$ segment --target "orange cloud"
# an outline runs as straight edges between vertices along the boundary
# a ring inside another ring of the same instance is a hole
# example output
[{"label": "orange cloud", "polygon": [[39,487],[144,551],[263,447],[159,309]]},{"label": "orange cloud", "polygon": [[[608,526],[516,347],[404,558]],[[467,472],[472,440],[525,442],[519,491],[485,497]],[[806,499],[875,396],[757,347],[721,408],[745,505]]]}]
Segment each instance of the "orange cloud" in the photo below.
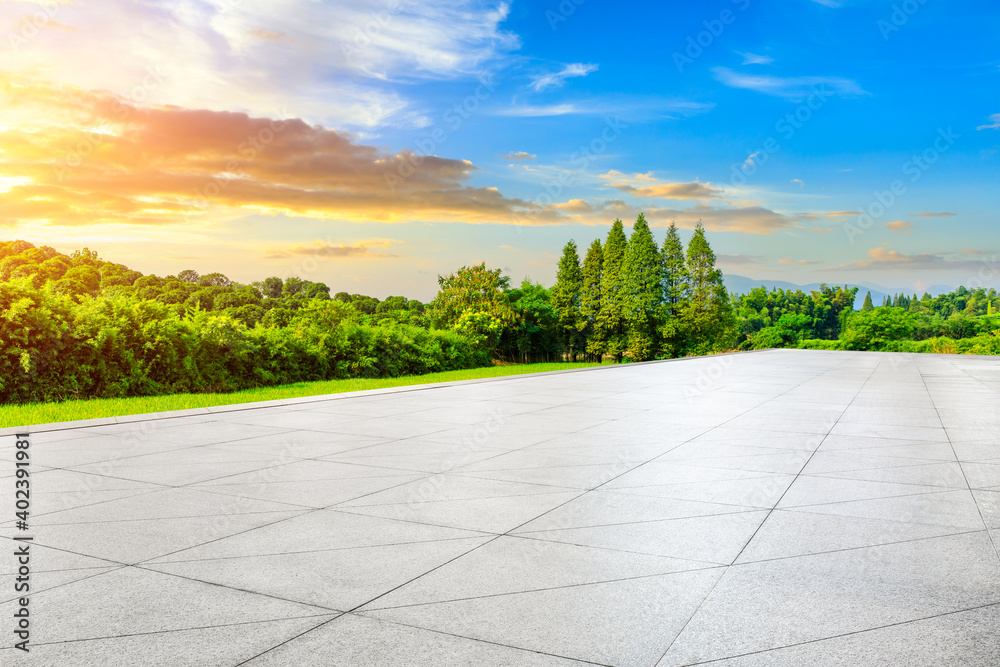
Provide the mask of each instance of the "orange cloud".
[{"label": "orange cloud", "polygon": [[0,81],[0,97],[19,121],[0,133],[0,177],[30,179],[0,192],[0,219],[18,222],[57,222],[70,225],[115,222],[157,224],[204,213],[218,207],[341,219],[391,221],[418,220],[528,224],[561,224],[561,213],[529,201],[506,197],[495,188],[473,187],[466,184],[476,167],[469,161],[418,155],[408,151],[393,153],[356,143],[349,135],[294,119],[275,120],[238,113],[164,107],[142,108],[113,95],[7,80]]},{"label": "orange cloud", "polygon": [[869,250],[867,254],[868,259],[836,267],[838,269],[918,269],[922,270],[953,269],[979,269],[982,265],[982,261],[954,259],[942,254],[906,254],[880,246]]},{"label": "orange cloud", "polygon": [[833,212],[809,213],[804,216],[809,219],[818,218],[830,217],[835,218],[841,218],[852,217],[862,215],[862,212],[858,211],[831,211]]},{"label": "orange cloud", "polygon": [[331,244],[324,242],[319,242],[312,246],[297,245],[277,250],[272,250],[265,255],[263,259],[286,259],[294,255],[309,256],[320,258],[398,258],[404,256],[395,254],[371,252],[371,247],[385,247],[398,242],[390,239],[375,239],[354,244]]},{"label": "orange cloud", "polygon": [[912,233],[906,230],[913,227],[914,223],[906,221],[891,221],[891,222],[882,223],[892,231],[895,232],[907,234]]},{"label": "orange cloud", "polygon": [[468,184],[478,168],[469,161],[403,151],[393,152],[359,143],[350,135],[295,119],[259,118],[236,112],[186,109],[174,106],[141,107],[113,94],[48,85],[0,76],[0,103],[4,103],[6,126],[0,129],[0,226],[45,225],[75,227],[104,224],[159,226],[257,213],[355,221],[403,222],[420,221],[523,225],[606,224],[615,218],[634,219],[643,210],[651,222],[693,227],[700,219],[709,230],[764,234],[799,226],[804,217],[785,215],[754,204],[712,206],[697,200],[717,198],[721,191],[705,183],[663,183],[650,174],[625,175],[614,171],[603,176],[611,185],[637,198],[696,200],[689,208],[640,206],[617,199],[602,201],[577,199],[547,204],[505,195],[496,188]]},{"label": "orange cloud", "polygon": [[642,174],[634,174],[630,177],[621,172],[613,170],[601,175],[601,178],[607,181],[610,186],[627,193],[636,198],[656,198],[690,200],[716,199],[722,197],[722,190],[697,181],[677,183],[658,181],[652,173]]},{"label": "orange cloud", "polygon": [[277,32],[260,29],[253,29],[248,30],[248,34],[254,37],[268,41],[276,42],[289,41],[287,36],[282,32]]}]

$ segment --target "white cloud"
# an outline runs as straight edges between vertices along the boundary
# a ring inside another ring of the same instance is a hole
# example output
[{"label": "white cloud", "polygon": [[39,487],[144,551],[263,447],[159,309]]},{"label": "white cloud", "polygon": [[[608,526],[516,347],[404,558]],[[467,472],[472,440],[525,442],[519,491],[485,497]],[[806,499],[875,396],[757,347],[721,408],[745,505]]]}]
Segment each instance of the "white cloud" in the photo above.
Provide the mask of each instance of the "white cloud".
[{"label": "white cloud", "polygon": [[989,124],[985,124],[977,127],[977,130],[992,129],[1000,129],[1000,113],[991,115],[988,119],[990,122]]},{"label": "white cloud", "polygon": [[749,64],[770,64],[774,62],[774,58],[769,56],[761,55],[748,52],[736,52],[744,58],[742,64],[746,65]]},{"label": "white cloud", "polygon": [[530,86],[534,91],[539,92],[543,91],[549,88],[555,88],[562,87],[567,79],[577,77],[584,77],[598,70],[598,65],[593,64],[574,63],[565,66],[562,70],[555,72],[540,74],[533,77]]},{"label": "white cloud", "polygon": [[827,95],[839,95],[852,96],[868,94],[854,80],[838,77],[809,76],[791,77],[779,77],[767,75],[751,75],[739,73],[725,67],[717,67],[712,70],[717,80],[729,87],[752,90],[766,94],[785,98],[794,101],[800,101],[819,91]]},{"label": "white cloud", "polygon": [[531,105],[519,103],[516,97],[510,106],[497,108],[491,111],[494,115],[516,117],[529,117],[558,116],[571,114],[584,115],[612,115],[624,117],[634,122],[640,119],[688,118],[708,112],[714,108],[714,104],[675,99],[646,98],[630,96],[591,100],[568,101],[552,104]]},{"label": "white cloud", "polygon": [[[414,110],[403,89],[387,87],[387,82],[471,78],[520,46],[517,36],[501,28],[509,6],[484,0],[424,0],[420,2],[373,0],[206,0],[197,2],[110,0],[60,5],[58,20],[75,31],[43,29],[19,50],[0,49],[0,70],[70,85],[87,90],[109,90],[128,98],[137,89],[143,99],[133,98],[136,103],[246,112],[256,116],[300,117],[327,126],[362,130],[388,124],[405,127],[424,126],[428,120]],[[11,14],[31,14],[31,4],[9,10]]]},{"label": "white cloud", "polygon": [[744,162],[744,167],[748,168],[752,167],[755,163],[757,159],[761,154],[762,151],[756,151],[748,156]]},{"label": "white cloud", "polygon": [[535,117],[558,116],[570,114],[592,113],[572,103],[560,104],[535,106],[527,105],[518,105],[504,108],[496,112],[499,116],[522,117]]}]

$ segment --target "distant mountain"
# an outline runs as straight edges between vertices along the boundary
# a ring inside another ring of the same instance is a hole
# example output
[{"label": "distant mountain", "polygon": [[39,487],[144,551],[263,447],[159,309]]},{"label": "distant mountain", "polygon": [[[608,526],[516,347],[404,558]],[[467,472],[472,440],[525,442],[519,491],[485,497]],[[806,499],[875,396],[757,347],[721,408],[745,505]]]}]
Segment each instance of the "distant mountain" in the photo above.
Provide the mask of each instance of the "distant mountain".
[{"label": "distant mountain", "polygon": [[[724,282],[728,292],[736,294],[745,294],[754,288],[762,286],[769,290],[773,289],[800,290],[806,293],[820,290],[821,283],[813,283],[801,285],[779,280],[761,280],[733,274],[724,274]],[[921,291],[915,290],[911,287],[907,288],[889,288],[871,283],[847,283],[846,287],[859,287],[854,308],[859,309],[863,304],[866,293],[871,290],[873,303],[877,306],[881,305],[887,295],[905,294],[910,295],[916,293],[918,297],[927,292],[934,296],[951,292],[957,288],[947,285],[934,285],[928,289]],[[832,287],[845,286],[845,283],[827,282]]]}]

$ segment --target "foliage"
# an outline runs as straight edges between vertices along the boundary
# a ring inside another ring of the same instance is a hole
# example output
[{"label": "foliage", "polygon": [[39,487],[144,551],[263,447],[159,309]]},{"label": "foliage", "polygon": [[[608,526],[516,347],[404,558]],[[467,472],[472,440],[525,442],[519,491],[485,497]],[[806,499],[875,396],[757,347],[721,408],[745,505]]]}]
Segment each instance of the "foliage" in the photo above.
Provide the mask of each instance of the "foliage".
[{"label": "foliage", "polygon": [[842,340],[845,349],[854,350],[885,350],[889,342],[911,340],[917,327],[917,316],[909,311],[898,308],[880,308],[854,313],[850,319]]},{"label": "foliage", "polygon": [[599,359],[603,347],[596,329],[601,307],[601,289],[603,266],[603,247],[600,239],[595,239],[589,247],[582,266],[582,281],[580,297],[580,319],[578,323],[578,329],[585,341],[585,348],[588,354]]},{"label": "foliage", "polygon": [[190,269],[171,277],[145,276],[122,265],[101,261],[96,252],[85,249],[68,256],[21,241],[0,243],[0,271],[6,271],[7,280],[0,281],[0,402],[9,403],[103,397],[145,396],[183,392],[225,392],[284,383],[354,377],[390,377],[467,368],[489,364],[489,354],[459,332],[429,329],[421,302],[392,296],[383,302],[358,294],[346,300],[331,300],[326,285],[296,278],[272,278],[250,285],[241,285],[216,272],[202,276]]},{"label": "foliage", "polygon": [[454,274],[438,277],[439,291],[431,305],[432,321],[439,327],[461,332],[475,342],[477,347],[495,353],[504,328],[514,323],[516,318],[510,299],[510,280],[498,269],[487,269],[484,263],[470,267],[463,267]]},{"label": "foliage", "polygon": [[817,339],[838,339],[851,311],[858,288],[832,288],[823,284],[819,290],[806,294],[801,291],[795,291],[775,289],[769,292],[764,287],[756,287],[746,294],[735,297],[733,301],[737,324],[737,344],[740,349],[763,349],[767,347],[765,340],[768,336],[776,343],[775,332],[769,332],[761,335],[762,330],[778,326],[778,322],[786,315],[804,315],[806,318],[786,319],[780,328],[786,331],[794,330],[794,336],[787,335],[780,337],[782,341]]},{"label": "foliage", "polygon": [[498,353],[499,358],[524,363],[551,361],[559,359],[565,347],[567,335],[560,322],[559,314],[552,303],[551,290],[526,278],[520,286],[510,291],[511,304],[515,312],[515,324],[507,328],[502,335]]},{"label": "foliage", "polygon": [[874,309],[874,306],[871,295],[870,290],[866,295],[862,308],[861,307],[862,312],[868,312]]},{"label": "foliage", "polygon": [[594,334],[595,342],[594,349],[601,354],[610,354],[620,361],[627,347],[624,294],[623,295],[621,268],[627,246],[627,240],[621,219],[613,223],[604,246],[602,255],[601,298]]},{"label": "foliage", "polygon": [[722,351],[730,348],[735,342],[735,321],[731,304],[723,280],[722,272],[714,266],[716,258],[707,241],[703,225],[698,223],[687,250],[686,272],[689,278],[689,294],[681,306],[681,319],[686,330],[685,335],[689,342],[688,349],[697,354]]},{"label": "foliage", "polygon": [[811,338],[813,319],[807,315],[786,313],[780,317],[775,325],[761,329],[752,335],[750,349],[763,349],[793,347],[798,347],[803,340]]},{"label": "foliage", "polygon": [[627,330],[627,356],[634,361],[646,361],[654,358],[656,354],[658,322],[657,318],[662,300],[662,284],[663,277],[660,253],[644,216],[640,214],[635,223],[624,254],[621,267],[621,305]]},{"label": "foliage", "polygon": [[564,247],[556,275],[556,282],[551,291],[551,304],[554,309],[558,319],[561,344],[568,350],[571,357],[575,361],[576,354],[585,347],[580,324],[582,318],[581,295],[583,288],[583,275],[575,241],[570,240]]}]

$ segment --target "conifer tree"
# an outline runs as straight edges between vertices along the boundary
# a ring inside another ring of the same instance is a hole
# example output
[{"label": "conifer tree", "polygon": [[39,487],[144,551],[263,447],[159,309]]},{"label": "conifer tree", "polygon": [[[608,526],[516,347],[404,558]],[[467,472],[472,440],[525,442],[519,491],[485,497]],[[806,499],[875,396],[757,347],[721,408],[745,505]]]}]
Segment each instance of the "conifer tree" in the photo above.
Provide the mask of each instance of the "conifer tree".
[{"label": "conifer tree", "polygon": [[601,305],[596,327],[603,344],[604,352],[615,356],[616,361],[620,362],[627,346],[623,301],[621,267],[627,245],[627,240],[621,220],[616,220],[609,232],[603,251],[601,290]]},{"label": "conifer tree", "polygon": [[577,353],[581,350],[579,323],[581,317],[580,302],[582,286],[582,272],[575,241],[571,240],[565,245],[559,264],[555,284],[551,292],[551,303],[558,316],[561,342],[569,351],[572,360],[575,361]]},{"label": "conifer tree", "polygon": [[699,221],[687,250],[687,271],[690,277],[690,295],[682,310],[683,323],[693,341],[687,350],[696,354],[728,349],[735,340],[735,324],[733,310],[723,280],[722,272],[715,265],[716,258],[706,238],[703,224]]},{"label": "conifer tree", "polygon": [[668,230],[661,254],[662,266],[662,282],[663,302],[669,315],[676,315],[679,311],[679,307],[686,297],[689,289],[689,280],[686,269],[685,260],[685,251],[677,230],[676,224],[672,222]]},{"label": "conifer tree", "polygon": [[662,298],[660,335],[662,351],[669,357],[678,357],[684,348],[684,333],[680,317],[682,306],[687,298],[690,286],[686,267],[685,250],[677,230],[676,224],[672,222],[668,229],[661,253],[662,268],[661,273]]},{"label": "conifer tree", "polygon": [[867,294],[862,307],[862,312],[867,312],[875,309],[874,308],[870,290]]},{"label": "conifer tree", "polygon": [[624,314],[627,329],[628,357],[634,361],[650,360],[656,355],[657,341],[657,315],[662,299],[662,269],[659,251],[644,215],[640,213],[635,223],[624,254],[621,271]]},{"label": "conifer tree", "polygon": [[603,259],[603,249],[600,239],[595,239],[588,250],[583,263],[582,272],[582,282],[580,298],[580,312],[581,316],[578,322],[578,327],[585,341],[585,348],[588,354],[594,355],[599,362],[604,350],[602,340],[595,330],[596,324],[599,317],[601,304],[601,290]]}]

